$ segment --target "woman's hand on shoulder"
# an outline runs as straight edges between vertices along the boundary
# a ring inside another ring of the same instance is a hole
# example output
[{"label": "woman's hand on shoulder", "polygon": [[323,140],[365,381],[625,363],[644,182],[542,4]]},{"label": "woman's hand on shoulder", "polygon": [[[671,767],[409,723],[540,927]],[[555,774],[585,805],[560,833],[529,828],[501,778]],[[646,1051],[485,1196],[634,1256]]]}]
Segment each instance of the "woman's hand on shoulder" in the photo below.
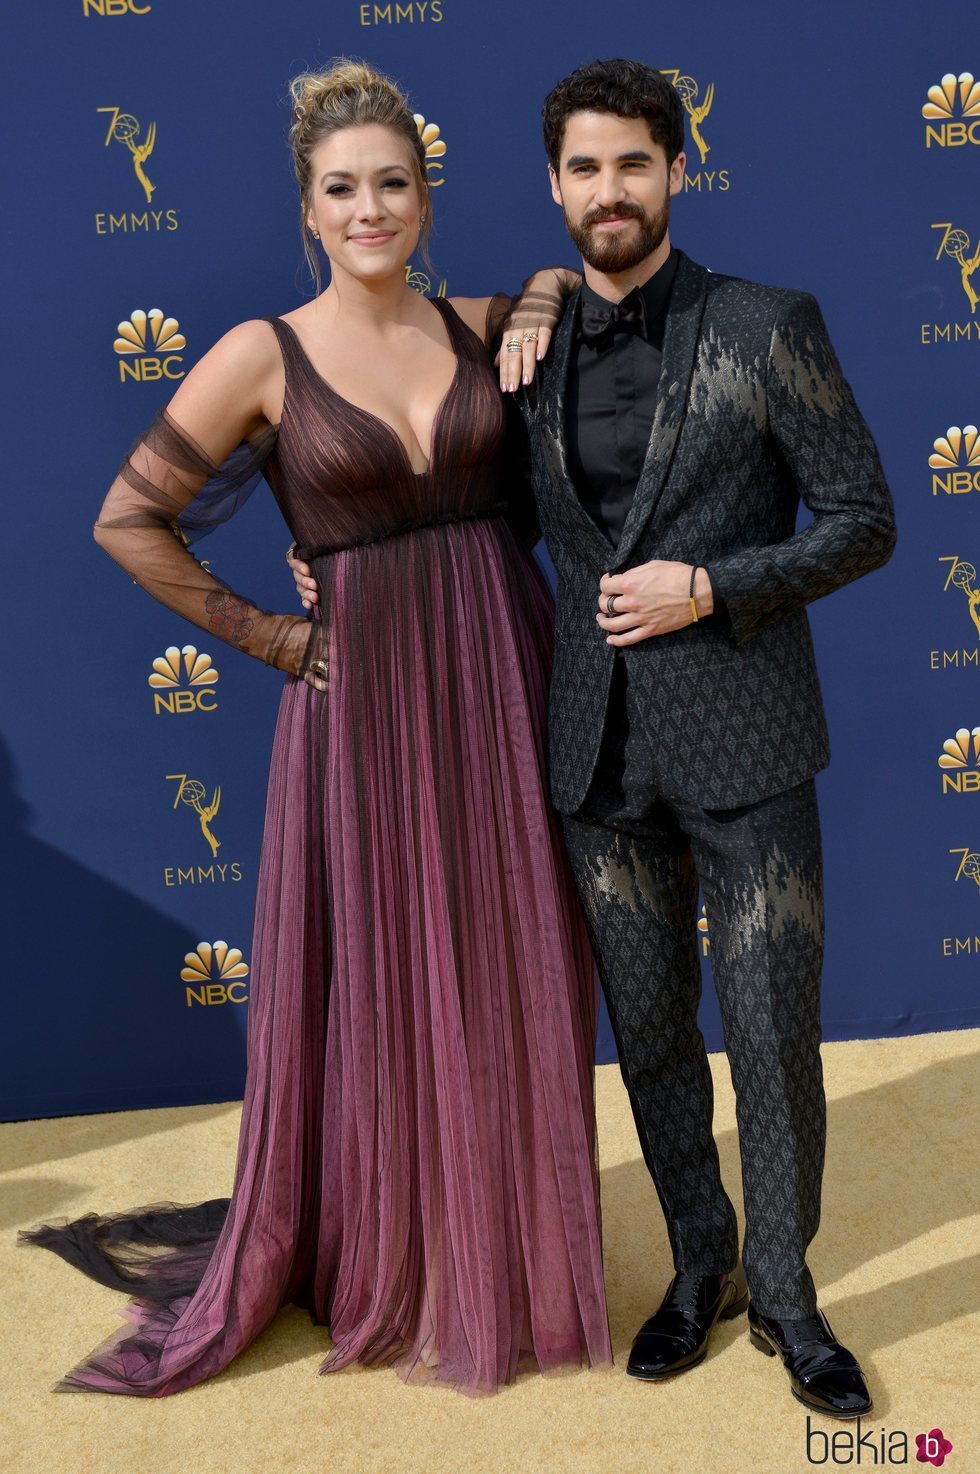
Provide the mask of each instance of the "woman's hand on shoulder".
[{"label": "woman's hand on shoulder", "polygon": [[[484,344],[488,351],[492,351],[499,336],[501,322],[507,329],[512,324],[514,311],[521,298],[498,294],[493,297],[465,298],[456,296],[447,300],[466,325]],[[517,385],[512,379],[520,378],[528,385],[534,377],[534,341],[529,337],[522,352],[526,362],[515,361],[501,342],[493,362],[499,367],[501,392],[516,389]]]},{"label": "woman's hand on shoulder", "polygon": [[492,353],[495,347],[494,363],[499,369],[501,392],[513,392],[520,384],[529,385],[535,376],[536,364],[546,354],[554,325],[560,318],[564,302],[559,274],[562,269],[548,269],[535,274],[524,283],[521,293],[513,296],[501,292],[492,297],[467,298],[455,297],[448,299],[457,314]]},{"label": "woman's hand on shoulder", "polygon": [[567,301],[581,283],[581,277],[568,267],[542,268],[525,280],[520,294],[513,299],[509,311],[503,321],[500,348],[496,361],[499,367],[502,392],[513,392],[522,384],[529,387],[535,377],[536,366],[547,354],[554,329],[561,320]]},{"label": "woman's hand on shoulder", "polygon": [[166,409],[184,432],[202,447],[214,464],[219,464],[244,439],[279,421],[284,390],[284,372],[277,340],[270,324],[259,319],[243,322],[226,333],[186,374]]}]

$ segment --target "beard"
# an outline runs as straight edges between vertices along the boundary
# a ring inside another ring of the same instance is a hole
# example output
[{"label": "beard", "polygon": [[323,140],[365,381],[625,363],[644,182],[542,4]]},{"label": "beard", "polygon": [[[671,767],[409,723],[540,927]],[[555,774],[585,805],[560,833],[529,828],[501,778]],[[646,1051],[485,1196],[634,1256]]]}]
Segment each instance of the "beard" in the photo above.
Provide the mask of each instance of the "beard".
[{"label": "beard", "polygon": [[[564,219],[569,235],[585,262],[596,270],[610,275],[632,269],[655,251],[664,240],[669,226],[670,196],[667,190],[661,208],[651,216],[638,204],[624,202],[611,212],[597,207],[590,211],[579,221],[573,221],[563,208]],[[613,236],[594,232],[595,223],[619,217],[635,218],[640,228],[635,232],[627,227]]]}]

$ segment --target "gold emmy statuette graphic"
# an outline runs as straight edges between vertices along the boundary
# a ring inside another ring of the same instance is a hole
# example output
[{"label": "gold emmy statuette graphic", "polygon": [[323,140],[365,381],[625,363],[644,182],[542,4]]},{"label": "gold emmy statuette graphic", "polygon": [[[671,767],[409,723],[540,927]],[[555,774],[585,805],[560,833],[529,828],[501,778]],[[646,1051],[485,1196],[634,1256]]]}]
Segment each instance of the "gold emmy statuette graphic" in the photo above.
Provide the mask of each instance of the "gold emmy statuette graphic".
[{"label": "gold emmy statuette graphic", "polygon": [[142,167],[153,151],[156,135],[156,122],[149,124],[144,142],[137,142],[141,129],[138,120],[130,114],[122,113],[118,107],[98,108],[98,112],[112,114],[105,142],[106,148],[114,140],[125,145],[132,155],[134,171],[144,191],[147,204],[151,201],[155,188]]},{"label": "gold emmy statuette graphic", "polygon": [[955,557],[941,557],[938,561],[952,565],[944,586],[944,592],[954,587],[960,590],[967,598],[970,616],[977,631],[978,640],[980,637],[980,591],[973,586],[977,576],[974,565]]},{"label": "gold emmy statuette graphic", "polygon": [[680,73],[679,69],[662,69],[662,74],[668,78],[679,94],[690,121],[691,135],[698,149],[701,163],[705,163],[710,147],[701,132],[701,125],[711,111],[714,95],[714,83],[709,84],[705,92],[703,100],[698,104],[699,86],[694,78]]},{"label": "gold emmy statuette graphic", "polygon": [[980,888],[980,853],[972,852],[967,848],[950,849],[950,854],[959,855],[961,859],[954,879],[958,881],[962,878],[972,879]]},{"label": "gold emmy statuette graphic", "polygon": [[[406,263],[405,270],[405,277],[408,285],[415,291],[424,296],[432,296],[432,282],[430,277],[423,271]],[[435,295],[439,297],[446,297],[447,280],[443,277],[440,281]]]},{"label": "gold emmy statuette graphic", "polygon": [[970,303],[971,313],[975,313],[980,296],[973,282],[973,276],[980,264],[980,244],[975,252],[971,254],[970,238],[964,230],[954,227],[950,221],[932,224],[931,229],[944,231],[936,257],[937,262],[944,255],[956,261],[960,268],[961,285]]},{"label": "gold emmy statuette graphic", "polygon": [[447,150],[445,141],[441,139],[439,126],[431,122],[427,123],[423,115],[414,113],[414,119],[420,137],[425,149],[427,181],[429,188],[437,187],[445,182],[443,179],[432,179],[433,170],[442,170],[443,166],[440,161],[445,155]]},{"label": "gold emmy statuette graphic", "polygon": [[202,833],[211,850],[212,856],[216,857],[220,842],[211,831],[210,822],[216,815],[220,806],[221,796],[220,785],[215,788],[209,804],[202,803],[206,796],[206,787],[197,780],[189,779],[185,773],[175,775],[166,775],[167,781],[177,781],[179,785],[173,807],[175,808],[182,803],[194,809],[198,816]]}]

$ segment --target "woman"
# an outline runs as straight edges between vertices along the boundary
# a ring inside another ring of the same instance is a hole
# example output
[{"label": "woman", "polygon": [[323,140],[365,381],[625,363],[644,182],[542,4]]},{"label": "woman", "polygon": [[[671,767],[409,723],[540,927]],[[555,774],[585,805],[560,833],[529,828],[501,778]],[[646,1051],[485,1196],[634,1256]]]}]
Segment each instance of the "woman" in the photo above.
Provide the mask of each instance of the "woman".
[{"label": "woman", "polygon": [[[133,1326],[96,1351],[58,1386],[157,1396],[181,1390],[220,1370],[292,1299],[329,1327],[334,1344],[321,1369],[392,1362],[403,1375],[485,1392],[513,1379],[519,1367],[611,1360],[602,1279],[592,1094],[595,997],[588,946],[543,786],[545,700],[552,607],[540,574],[504,520],[503,408],[483,342],[489,301],[427,301],[407,287],[405,266],[430,218],[421,141],[403,96],[369,67],[347,63],[295,82],[292,142],[306,230],[322,243],[332,268],[329,288],[293,313],[237,326],[198,363],[124,464],[95,525],[98,542],[157,598],[206,629],[287,672],[272,756],[253,943],[247,1077],[233,1195],[197,1206],[167,1204],[38,1228],[21,1237],[53,1249],[104,1283],[136,1293],[126,1313]],[[198,491],[225,497],[262,468],[317,584],[322,619],[265,614],[218,583],[172,533]]]}]

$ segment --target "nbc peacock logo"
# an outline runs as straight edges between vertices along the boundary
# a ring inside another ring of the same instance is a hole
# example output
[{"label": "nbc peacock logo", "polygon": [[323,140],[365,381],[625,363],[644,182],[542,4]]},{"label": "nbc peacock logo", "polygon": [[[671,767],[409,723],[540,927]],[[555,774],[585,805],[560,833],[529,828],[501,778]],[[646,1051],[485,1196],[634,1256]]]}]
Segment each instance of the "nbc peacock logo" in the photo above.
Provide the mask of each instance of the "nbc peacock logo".
[{"label": "nbc peacock logo", "polygon": [[441,185],[446,181],[432,177],[435,171],[441,172],[443,168],[442,160],[447,152],[447,146],[441,135],[441,131],[438,125],[427,121],[423,115],[416,113],[414,119],[425,153],[425,158],[427,182],[430,189]]},{"label": "nbc peacock logo", "polygon": [[945,740],[937,765],[941,768],[943,794],[954,793],[959,794],[980,792],[980,725],[972,729],[960,728],[953,737]]},{"label": "nbc peacock logo", "polygon": [[162,379],[177,380],[184,376],[183,360],[180,354],[187,341],[175,318],[166,316],[161,309],[155,307],[148,310],[134,309],[129,317],[118,324],[113,348],[119,359],[119,381],[154,382]]},{"label": "nbc peacock logo", "polygon": [[242,1003],[248,999],[245,983],[250,971],[239,949],[231,947],[222,939],[212,943],[200,942],[194,952],[186,953],[180,977],[185,984],[186,1006],[216,1006],[227,1002]]},{"label": "nbc peacock logo", "polygon": [[926,120],[925,147],[956,147],[980,144],[980,84],[969,71],[958,74],[946,73],[938,84],[929,87],[926,102],[921,109],[922,117]]},{"label": "nbc peacock logo", "polygon": [[687,116],[692,140],[698,152],[701,168],[695,171],[688,168],[685,173],[684,186],[685,192],[725,192],[731,188],[731,177],[728,169],[707,166],[707,159],[712,147],[704,135],[703,125],[711,112],[715,97],[715,87],[713,82],[706,85],[703,92],[696,78],[677,69],[661,69],[661,74],[669,80],[679,95]]},{"label": "nbc peacock logo", "polygon": [[197,711],[210,712],[217,708],[216,694],[213,689],[219,680],[219,674],[209,655],[188,644],[181,648],[174,646],[168,647],[163,656],[154,658],[148,684],[153,692],[154,714],[186,714]]},{"label": "nbc peacock logo", "polygon": [[980,433],[975,425],[969,424],[964,427],[952,426],[940,437],[933,442],[933,452],[927,460],[932,472],[932,495],[960,495],[980,490]]}]

